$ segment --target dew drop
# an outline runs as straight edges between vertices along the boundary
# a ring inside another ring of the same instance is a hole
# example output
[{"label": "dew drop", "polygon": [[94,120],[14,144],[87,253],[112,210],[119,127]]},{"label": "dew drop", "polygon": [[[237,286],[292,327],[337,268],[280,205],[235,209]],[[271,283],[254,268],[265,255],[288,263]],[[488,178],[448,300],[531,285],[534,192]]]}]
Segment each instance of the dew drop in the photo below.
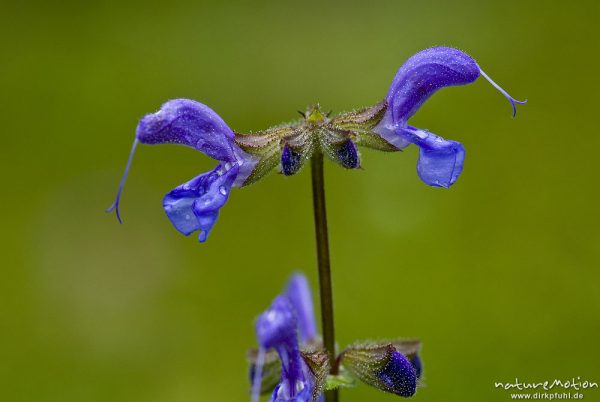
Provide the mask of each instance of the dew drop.
[{"label": "dew drop", "polygon": [[219,189],[219,191],[223,196],[227,195],[227,190],[224,186],[220,186]]}]

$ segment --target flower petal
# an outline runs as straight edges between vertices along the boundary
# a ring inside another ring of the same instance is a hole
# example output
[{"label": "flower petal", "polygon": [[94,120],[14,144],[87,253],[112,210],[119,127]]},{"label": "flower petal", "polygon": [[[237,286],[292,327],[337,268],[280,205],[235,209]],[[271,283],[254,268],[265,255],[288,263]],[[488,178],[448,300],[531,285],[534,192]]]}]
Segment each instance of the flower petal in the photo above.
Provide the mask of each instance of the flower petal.
[{"label": "flower petal", "polygon": [[400,124],[407,121],[431,95],[441,88],[448,86],[463,85],[474,82],[480,76],[480,69],[476,62],[468,55],[454,48],[442,47],[434,47],[420,52],[409,58],[398,71],[392,83],[387,96],[388,112],[392,114],[392,119],[395,124]]},{"label": "flower petal", "polygon": [[431,186],[442,187],[448,188],[456,182],[463,168],[465,153],[464,147],[458,142],[450,140],[446,140],[430,132],[409,126],[401,130],[402,136],[410,142],[419,146],[420,150],[419,159],[417,165],[417,172],[422,181]]},{"label": "flower petal", "polygon": [[281,345],[293,345],[298,343],[297,338],[297,321],[293,306],[288,298],[284,296],[278,296],[272,303],[269,309],[259,316],[256,323],[256,332],[259,343],[264,349],[275,348]]},{"label": "flower petal", "polygon": [[273,302],[269,309],[259,316],[256,323],[256,332],[261,348],[267,349],[274,348],[278,353],[282,363],[281,381],[272,394],[271,401],[288,401],[309,402],[312,397],[312,385],[308,368],[304,362],[299,349],[297,335],[297,325],[296,314],[292,304],[286,296],[278,296]]},{"label": "flower petal", "polygon": [[234,144],[234,133],[220,117],[214,111],[204,104],[188,99],[174,99],[163,104],[158,112],[144,116],[139,123],[136,132],[136,136],[143,144],[157,144],[172,143],[185,145],[196,149],[217,160],[231,162],[236,161],[233,148]]},{"label": "flower petal", "polygon": [[300,338],[300,342],[303,343],[307,342],[317,335],[316,325],[313,306],[312,295],[308,281],[304,275],[297,273],[292,276],[288,283],[285,294],[291,302],[296,313],[298,324]]},{"label": "flower petal", "polygon": [[211,171],[198,176],[174,189],[163,198],[163,206],[167,215],[176,229],[186,236],[200,229],[199,241],[204,242],[218,217],[219,210],[227,201],[230,191],[239,169],[237,164],[221,163]]}]

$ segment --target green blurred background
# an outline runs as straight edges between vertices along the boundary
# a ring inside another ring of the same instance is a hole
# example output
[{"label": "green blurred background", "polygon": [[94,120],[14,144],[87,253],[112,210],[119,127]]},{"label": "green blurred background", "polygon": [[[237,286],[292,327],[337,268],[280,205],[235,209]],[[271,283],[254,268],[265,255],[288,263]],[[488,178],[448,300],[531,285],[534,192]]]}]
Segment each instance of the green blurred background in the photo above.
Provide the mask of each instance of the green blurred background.
[{"label": "green blurred background", "polygon": [[[347,171],[327,162],[326,173],[338,341],[341,347],[357,339],[419,337],[424,342],[425,387],[418,392],[415,401],[506,401],[508,393],[494,389],[493,382],[578,377],[600,381],[600,243],[598,204],[598,123],[599,2],[486,2],[377,1],[337,3],[265,1],[233,2],[172,1],[168,2],[2,2],[0,18],[1,55],[0,72],[2,131],[2,279],[0,283],[0,401],[146,402],[249,401],[245,350],[254,345],[253,320],[279,291],[292,271],[304,270],[316,286],[309,168],[289,179],[274,173],[255,186],[234,191],[207,243],[202,245],[175,232],[161,208],[162,194],[199,173],[214,167],[215,162],[195,151],[178,146],[140,147],[123,197],[124,226],[102,211],[112,202],[139,118],[170,98],[189,97],[210,105],[237,131],[247,132],[297,118],[296,111],[315,101],[336,112],[373,104],[383,98],[397,69],[412,53],[437,44],[462,48],[515,97],[530,99],[513,120],[508,102],[482,79],[467,87],[445,89],[433,97],[411,121],[415,125],[463,143],[468,151],[464,173],[451,191],[427,187],[415,175],[417,149],[391,155],[364,150],[362,171]],[[342,393],[342,401],[392,401],[398,398],[363,386]],[[586,400],[600,400],[600,389],[585,392]]]}]

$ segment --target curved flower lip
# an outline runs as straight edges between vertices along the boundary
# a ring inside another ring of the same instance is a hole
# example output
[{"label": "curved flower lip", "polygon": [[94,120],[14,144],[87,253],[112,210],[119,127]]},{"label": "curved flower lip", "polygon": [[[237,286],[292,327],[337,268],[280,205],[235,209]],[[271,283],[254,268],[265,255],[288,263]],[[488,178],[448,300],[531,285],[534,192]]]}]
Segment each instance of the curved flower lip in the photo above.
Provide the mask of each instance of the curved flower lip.
[{"label": "curved flower lip", "polygon": [[393,80],[386,98],[394,123],[399,124],[406,121],[413,116],[426,100],[438,90],[444,87],[466,85],[472,83],[482,76],[509,100],[513,109],[513,118],[516,113],[516,104],[525,104],[528,100],[522,101],[516,100],[490,78],[480,67],[475,60],[465,53],[457,49],[448,47],[433,47],[417,53],[411,57],[401,66]]},{"label": "curved flower lip", "polygon": [[296,316],[294,312],[293,307],[289,300],[286,296],[278,296],[273,301],[269,309],[259,316],[256,323],[256,332],[259,343],[262,347],[268,349],[283,344],[287,345],[297,343]]},{"label": "curved flower lip", "polygon": [[239,170],[238,166],[228,162],[219,164],[216,168],[211,171],[198,176],[174,189],[163,198],[163,207],[168,217],[177,230],[187,236],[196,231],[200,231],[198,238],[200,242],[205,242],[218,217],[219,209],[225,204],[228,199],[231,188]]},{"label": "curved flower lip", "polygon": [[409,126],[402,130],[402,135],[406,137],[409,141],[419,146],[419,157],[417,165],[417,172],[422,181],[431,186],[448,188],[455,183],[462,171],[465,157],[465,150],[462,144],[458,142],[444,139],[435,134]]},{"label": "curved flower lip", "polygon": [[406,121],[416,112],[429,97],[439,89],[448,86],[471,84],[479,77],[480,69],[476,62],[468,55],[454,48],[442,47],[434,47],[419,52],[408,59],[398,71],[390,87],[387,97],[388,106],[395,122]]},{"label": "curved flower lip", "polygon": [[312,295],[308,281],[304,275],[297,273],[290,278],[285,293],[289,299],[296,313],[300,338],[301,343],[307,342],[316,337],[317,333],[312,297]]},{"label": "curved flower lip", "polygon": [[234,144],[233,140],[234,134],[227,124],[209,107],[201,103],[187,99],[174,99],[163,104],[158,112],[144,116],[139,123],[136,132],[136,136],[143,144],[160,144],[171,143],[185,145],[196,149],[217,160],[231,162],[237,160],[233,151]]}]

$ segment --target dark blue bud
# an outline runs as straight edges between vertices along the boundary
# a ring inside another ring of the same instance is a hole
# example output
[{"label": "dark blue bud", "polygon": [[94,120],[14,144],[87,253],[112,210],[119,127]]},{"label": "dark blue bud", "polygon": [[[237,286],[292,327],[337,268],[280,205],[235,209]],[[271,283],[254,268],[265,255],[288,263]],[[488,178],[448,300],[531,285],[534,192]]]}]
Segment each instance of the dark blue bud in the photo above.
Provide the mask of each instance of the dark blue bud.
[{"label": "dark blue bud", "polygon": [[407,357],[415,371],[417,379],[420,379],[422,374],[422,360],[421,360],[419,355],[415,353],[415,354],[407,356]]},{"label": "dark blue bud", "polygon": [[382,383],[386,386],[386,391],[391,392],[397,395],[405,397],[409,397],[415,394],[416,390],[416,373],[410,361],[403,355],[399,352],[396,351],[392,352],[388,362],[377,375]]},{"label": "dark blue bud", "polygon": [[389,343],[375,344],[364,343],[366,344],[357,344],[349,347],[342,353],[341,362],[344,368],[348,370],[352,375],[363,382],[380,390],[405,397],[410,397],[416,392],[417,382],[417,374],[411,363],[405,355],[397,350],[394,345]]},{"label": "dark blue bud", "polygon": [[356,146],[353,141],[349,140],[343,143],[340,147],[336,149],[336,155],[338,160],[343,167],[350,169],[358,168],[360,165],[360,161],[358,151]]},{"label": "dark blue bud", "polygon": [[287,176],[291,176],[298,172],[302,165],[303,157],[301,153],[293,149],[286,143],[282,152],[281,159],[282,173]]},{"label": "dark blue bud", "polygon": [[422,372],[422,361],[419,355],[421,345],[420,341],[416,340],[396,340],[392,342],[392,343],[396,350],[406,356],[412,365],[418,379],[420,379]]}]

